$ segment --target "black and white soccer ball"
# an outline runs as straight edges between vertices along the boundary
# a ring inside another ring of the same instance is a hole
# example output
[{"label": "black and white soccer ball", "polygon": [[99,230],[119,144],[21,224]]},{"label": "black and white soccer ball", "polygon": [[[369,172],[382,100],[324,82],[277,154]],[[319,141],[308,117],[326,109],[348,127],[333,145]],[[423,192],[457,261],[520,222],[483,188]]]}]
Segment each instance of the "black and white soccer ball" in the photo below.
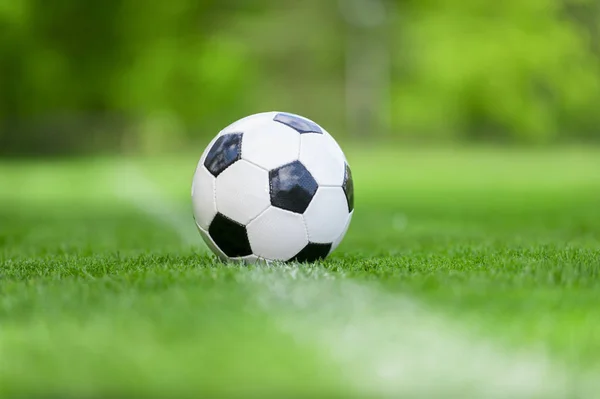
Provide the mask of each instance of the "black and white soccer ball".
[{"label": "black and white soccer ball", "polygon": [[213,139],[202,155],[194,175],[192,187],[193,212],[196,224],[205,242],[218,257],[226,261],[236,260],[251,263],[258,261],[287,261],[310,262],[325,258],[340,244],[350,225],[354,207],[352,175],[345,155],[335,140],[326,130],[307,118],[285,112],[267,112],[248,116],[235,122],[224,129]]}]

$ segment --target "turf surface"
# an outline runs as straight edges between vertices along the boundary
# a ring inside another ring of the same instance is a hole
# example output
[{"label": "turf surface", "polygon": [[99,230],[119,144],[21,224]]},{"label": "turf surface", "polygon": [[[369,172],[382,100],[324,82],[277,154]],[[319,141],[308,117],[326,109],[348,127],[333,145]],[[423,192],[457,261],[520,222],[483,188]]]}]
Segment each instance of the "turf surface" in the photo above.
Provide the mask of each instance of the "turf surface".
[{"label": "turf surface", "polygon": [[[351,391],[341,376],[344,371],[323,352],[299,342],[280,328],[270,313],[252,305],[255,292],[239,280],[247,270],[218,264],[199,246],[181,240],[181,230],[190,237],[196,237],[189,207],[189,185],[198,154],[177,157],[51,161],[23,161],[0,164],[0,393],[19,395],[56,393],[99,396],[111,394],[180,395],[202,393],[211,396],[296,392],[344,395]],[[356,210],[350,232],[336,253],[322,267],[357,282],[371,282],[390,294],[413,297],[508,350],[539,347],[574,373],[597,370],[600,358],[600,151],[591,149],[530,150],[470,149],[386,150],[379,148],[349,149],[348,154],[355,178]],[[180,229],[146,210],[167,205],[176,211]],[[160,190],[161,202],[153,201],[153,194],[138,184],[135,173],[140,172]],[[127,187],[129,196],[120,194]]]}]

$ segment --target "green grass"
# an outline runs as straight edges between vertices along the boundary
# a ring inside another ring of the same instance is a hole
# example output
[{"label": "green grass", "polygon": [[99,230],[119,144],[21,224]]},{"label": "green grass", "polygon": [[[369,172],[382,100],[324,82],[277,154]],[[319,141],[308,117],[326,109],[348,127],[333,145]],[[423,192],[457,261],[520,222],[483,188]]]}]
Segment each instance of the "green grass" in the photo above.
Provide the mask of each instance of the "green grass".
[{"label": "green grass", "polygon": [[[115,183],[124,160],[100,159],[63,161],[26,161],[0,164],[0,394],[10,395],[62,393],[76,395],[136,394],[170,396],[203,393],[209,396],[252,396],[291,392],[308,395],[320,392],[343,396],[350,390],[341,378],[343,372],[323,353],[298,341],[278,328],[271,314],[252,305],[253,291],[239,281],[240,267],[219,265],[200,247],[186,246],[169,226],[147,215],[117,195]],[[356,281],[371,281],[393,295],[412,296],[506,349],[541,348],[573,371],[594,371],[600,363],[600,149],[512,150],[486,149],[411,149],[351,148],[348,154],[355,175],[356,213],[349,233],[338,251],[322,266]],[[189,212],[189,185],[198,154],[183,156],[126,160],[140,167],[184,213]],[[190,232],[195,229],[190,215]]]}]

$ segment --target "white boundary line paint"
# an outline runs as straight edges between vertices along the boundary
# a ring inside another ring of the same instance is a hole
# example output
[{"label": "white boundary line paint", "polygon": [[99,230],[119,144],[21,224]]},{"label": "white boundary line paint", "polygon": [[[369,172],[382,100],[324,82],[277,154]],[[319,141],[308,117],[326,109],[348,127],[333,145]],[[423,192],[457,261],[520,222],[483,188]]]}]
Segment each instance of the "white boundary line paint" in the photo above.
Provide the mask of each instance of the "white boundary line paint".
[{"label": "white boundary line paint", "polygon": [[[300,344],[318,351],[340,367],[332,375],[339,375],[339,370],[347,380],[340,382],[359,395],[384,397],[465,398],[527,398],[589,398],[600,397],[600,385],[593,380],[577,378],[569,371],[540,353],[503,348],[473,335],[442,315],[437,314],[410,299],[385,292],[373,284],[361,283],[345,278],[342,273],[332,273],[319,266],[274,265],[241,267],[238,276],[239,282],[254,290],[256,303],[248,306],[258,306],[272,316],[281,329],[295,338]],[[192,219],[162,195],[160,189],[138,168],[131,165],[119,170],[120,179],[115,184],[115,190],[121,198],[126,200],[143,212],[168,226],[187,244],[203,245]]]},{"label": "white boundary line paint", "polygon": [[143,171],[138,167],[130,163],[119,164],[119,166],[113,177],[113,184],[115,193],[119,198],[128,202],[133,205],[141,211],[167,226],[171,228],[174,233],[178,234],[181,241],[184,245],[196,247],[201,250],[208,251],[208,249],[201,238],[194,224],[192,216],[191,205],[188,212],[184,212],[182,208],[176,206],[173,201],[165,197],[163,190],[145,175]]},{"label": "white boundary line paint", "polygon": [[332,273],[321,267],[280,265],[272,268],[249,268],[246,274],[240,273],[241,282],[248,278],[256,284],[257,299],[261,307],[275,315],[282,329],[293,335],[301,343],[318,346],[323,353],[340,365],[342,373],[359,394],[385,397],[468,398],[545,398],[598,397],[598,385],[590,380],[575,379],[571,372],[555,363],[541,353],[504,348],[474,335],[453,321],[428,309],[413,300],[386,292],[374,284],[356,282],[338,273]]}]

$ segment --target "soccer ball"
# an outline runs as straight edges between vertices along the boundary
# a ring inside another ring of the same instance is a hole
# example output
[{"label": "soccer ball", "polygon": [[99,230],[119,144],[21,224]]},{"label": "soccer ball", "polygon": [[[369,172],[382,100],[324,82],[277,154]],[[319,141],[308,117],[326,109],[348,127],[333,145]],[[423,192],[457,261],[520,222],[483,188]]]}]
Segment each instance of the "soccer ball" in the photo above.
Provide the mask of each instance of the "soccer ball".
[{"label": "soccer ball", "polygon": [[191,192],[194,218],[201,235],[209,248],[224,261],[240,261],[247,263],[278,261],[312,262],[326,257],[340,244],[349,226],[353,213],[353,180],[345,155],[333,137],[315,122],[297,115],[281,112],[267,112],[248,116],[235,122],[224,129],[213,139],[202,155],[194,175]]}]

